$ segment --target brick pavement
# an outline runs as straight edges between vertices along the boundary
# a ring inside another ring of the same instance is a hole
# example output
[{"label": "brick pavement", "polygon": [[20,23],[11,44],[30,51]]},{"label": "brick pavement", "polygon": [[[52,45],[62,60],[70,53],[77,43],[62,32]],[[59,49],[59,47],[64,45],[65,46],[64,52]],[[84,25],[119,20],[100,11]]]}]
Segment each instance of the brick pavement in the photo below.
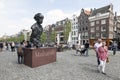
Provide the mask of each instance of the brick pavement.
[{"label": "brick pavement", "polygon": [[18,64],[17,61],[17,57],[16,52],[12,52],[6,51],[0,52],[0,80],[120,80],[120,52],[116,52],[119,54],[117,54],[114,56],[113,56],[111,51],[109,51],[109,55],[110,61],[106,66],[106,71],[107,75],[102,75],[104,74],[99,73],[96,71],[97,67],[96,65],[97,65],[95,54],[96,53],[92,50],[89,51],[89,57],[81,56],[77,55],[73,55],[75,54],[75,51],[73,50],[69,50],[71,51],[59,52],[57,54],[57,62],[52,63],[35,68],[31,68],[22,64]]}]

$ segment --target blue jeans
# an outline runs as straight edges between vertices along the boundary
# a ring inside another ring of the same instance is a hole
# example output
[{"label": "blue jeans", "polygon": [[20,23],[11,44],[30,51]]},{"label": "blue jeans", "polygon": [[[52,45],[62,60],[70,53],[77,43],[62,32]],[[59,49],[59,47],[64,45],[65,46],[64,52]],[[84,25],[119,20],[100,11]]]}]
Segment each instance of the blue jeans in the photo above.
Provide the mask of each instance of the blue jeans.
[{"label": "blue jeans", "polygon": [[24,57],[22,55],[18,55],[18,62],[19,64],[23,64],[24,62]]}]

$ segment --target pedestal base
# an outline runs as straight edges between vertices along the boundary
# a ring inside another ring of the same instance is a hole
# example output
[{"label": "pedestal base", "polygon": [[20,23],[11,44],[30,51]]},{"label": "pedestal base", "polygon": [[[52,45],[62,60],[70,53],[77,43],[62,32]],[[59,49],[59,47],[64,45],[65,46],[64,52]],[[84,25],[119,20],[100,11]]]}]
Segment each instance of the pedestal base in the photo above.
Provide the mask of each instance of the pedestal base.
[{"label": "pedestal base", "polygon": [[56,48],[35,48],[37,49],[31,48],[25,48],[24,53],[24,64],[28,66],[33,68],[36,67],[47,64],[53,62],[57,61],[56,60]]}]

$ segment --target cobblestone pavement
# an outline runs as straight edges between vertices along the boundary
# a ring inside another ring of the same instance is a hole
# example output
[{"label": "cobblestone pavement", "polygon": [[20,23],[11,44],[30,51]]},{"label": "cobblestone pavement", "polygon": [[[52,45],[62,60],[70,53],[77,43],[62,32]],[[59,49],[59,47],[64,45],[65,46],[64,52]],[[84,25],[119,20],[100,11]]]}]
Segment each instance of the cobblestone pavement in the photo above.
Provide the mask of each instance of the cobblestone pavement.
[{"label": "cobblestone pavement", "polygon": [[56,62],[41,66],[35,68],[31,68],[23,64],[18,64],[17,61],[17,57],[16,52],[12,52],[6,51],[0,52],[0,80],[120,80],[120,52],[116,52],[118,53],[114,56],[113,56],[111,51],[109,51],[109,54],[110,62],[106,64],[106,71],[107,75],[103,75],[103,74],[97,72],[97,63],[96,59],[95,52],[92,50],[89,51],[89,56],[87,57],[83,56],[75,55],[75,51],[73,50],[68,50],[70,51],[58,52],[57,53],[57,60]]}]

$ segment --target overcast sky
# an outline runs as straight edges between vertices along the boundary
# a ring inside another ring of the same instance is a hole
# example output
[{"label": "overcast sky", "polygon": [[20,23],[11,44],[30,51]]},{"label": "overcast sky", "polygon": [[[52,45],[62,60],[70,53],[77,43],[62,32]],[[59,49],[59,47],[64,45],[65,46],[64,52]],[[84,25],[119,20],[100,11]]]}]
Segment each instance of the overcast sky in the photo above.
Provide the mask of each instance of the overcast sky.
[{"label": "overcast sky", "polygon": [[113,3],[114,7],[114,11],[118,11],[116,12],[120,13],[120,0],[0,0],[0,37],[5,34],[10,35],[16,34],[17,33],[21,30],[24,29],[28,29],[30,30],[31,25],[35,22],[33,18],[33,16],[37,13],[42,13],[44,16],[45,17],[42,25],[44,26],[50,24],[55,23],[55,22],[63,19],[67,17],[71,17],[74,13],[75,14],[78,16],[80,14],[81,8],[87,9],[92,8],[99,8],[111,4],[109,3]]}]

